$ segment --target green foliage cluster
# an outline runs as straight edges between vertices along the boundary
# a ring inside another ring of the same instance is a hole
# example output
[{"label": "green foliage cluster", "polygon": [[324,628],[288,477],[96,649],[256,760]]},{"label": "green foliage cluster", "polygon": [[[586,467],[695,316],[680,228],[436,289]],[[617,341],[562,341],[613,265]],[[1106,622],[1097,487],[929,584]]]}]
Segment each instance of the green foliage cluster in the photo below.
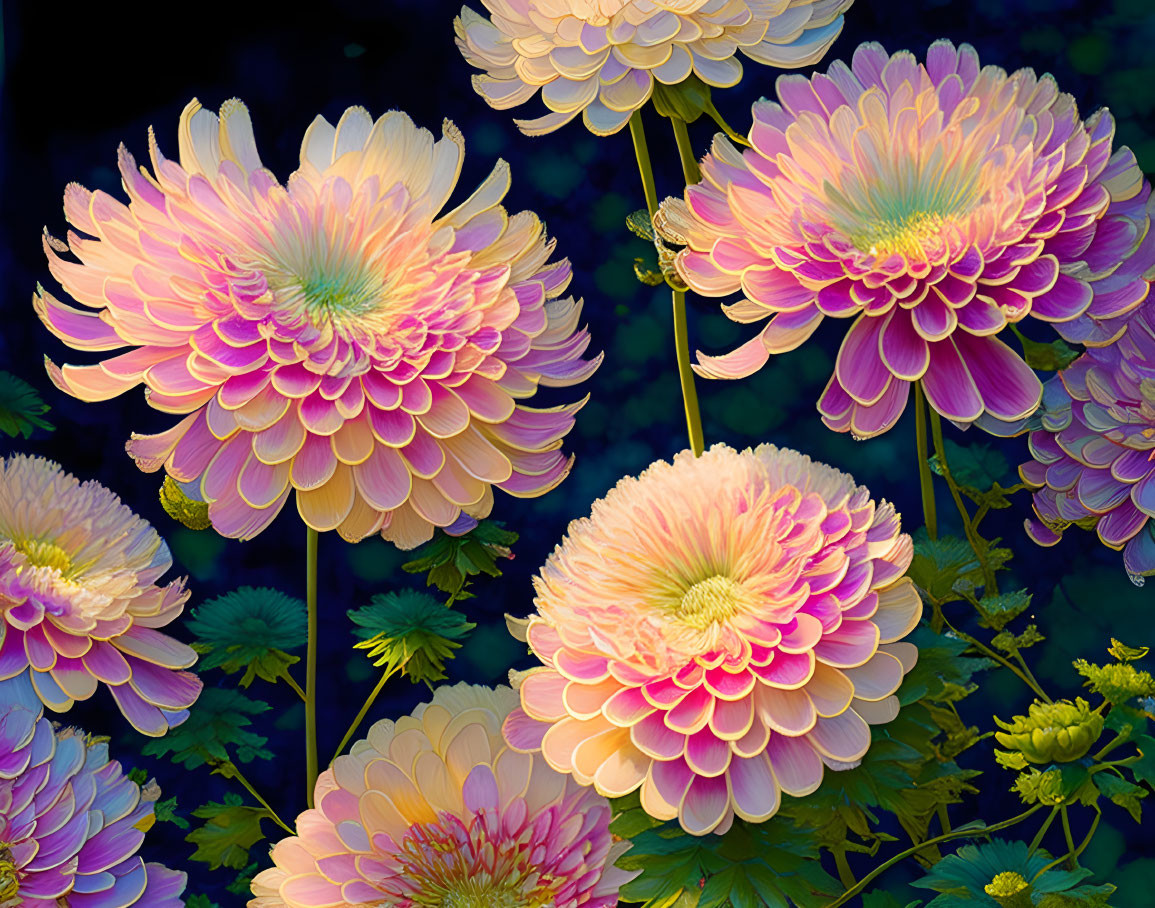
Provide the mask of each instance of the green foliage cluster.
[{"label": "green foliage cluster", "polygon": [[518,538],[518,533],[504,529],[504,523],[483,519],[472,531],[459,536],[453,536],[438,530],[433,540],[418,550],[416,557],[401,566],[408,573],[427,574],[426,585],[435,587],[450,595],[450,602],[471,598],[474,594],[468,590],[471,579],[481,574],[496,578],[502,575],[497,559],[513,557],[511,548]]}]

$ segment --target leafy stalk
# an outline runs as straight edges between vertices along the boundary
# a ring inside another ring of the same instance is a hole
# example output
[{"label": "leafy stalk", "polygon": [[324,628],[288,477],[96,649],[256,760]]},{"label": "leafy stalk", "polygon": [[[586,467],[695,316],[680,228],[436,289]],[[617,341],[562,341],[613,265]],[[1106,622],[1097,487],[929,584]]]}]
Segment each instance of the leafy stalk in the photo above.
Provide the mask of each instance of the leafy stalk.
[{"label": "leafy stalk", "polygon": [[915,393],[916,439],[922,506],[928,536],[932,542],[937,539],[937,519],[932,477],[929,461],[926,412],[928,405],[920,382],[916,382],[914,388]]},{"label": "leafy stalk", "polygon": [[306,666],[305,708],[306,744],[306,801],[309,808],[314,807],[314,790],[318,772],[317,719],[316,713],[317,701],[317,670],[318,630],[317,580],[318,532],[310,526],[307,530],[306,574],[306,594],[308,621],[308,644]]}]

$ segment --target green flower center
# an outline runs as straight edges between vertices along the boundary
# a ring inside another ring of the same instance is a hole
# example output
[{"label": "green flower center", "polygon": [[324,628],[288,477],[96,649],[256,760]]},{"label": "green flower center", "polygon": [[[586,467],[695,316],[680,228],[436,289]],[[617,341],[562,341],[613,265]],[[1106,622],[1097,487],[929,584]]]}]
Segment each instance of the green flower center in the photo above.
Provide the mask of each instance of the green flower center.
[{"label": "green flower center", "polygon": [[315,320],[337,318],[362,315],[376,308],[381,301],[381,281],[368,275],[353,272],[341,274],[329,274],[322,272],[316,272],[299,277],[297,287],[306,309]]},{"label": "green flower center", "polygon": [[682,595],[675,609],[676,616],[684,623],[697,629],[704,629],[716,622],[724,621],[732,616],[750,601],[751,595],[741,585],[729,577],[721,575],[714,575],[691,585]]},{"label": "green flower center", "polygon": [[73,566],[71,558],[63,548],[51,542],[36,540],[14,540],[15,548],[25,556],[29,565],[36,567],[43,567],[57,570],[63,576],[68,576]]}]

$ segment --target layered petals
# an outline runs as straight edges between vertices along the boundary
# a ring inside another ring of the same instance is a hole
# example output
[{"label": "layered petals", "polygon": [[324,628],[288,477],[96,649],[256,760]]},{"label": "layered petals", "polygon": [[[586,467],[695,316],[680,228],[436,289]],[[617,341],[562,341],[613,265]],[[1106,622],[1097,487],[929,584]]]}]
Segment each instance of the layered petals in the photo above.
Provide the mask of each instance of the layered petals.
[{"label": "layered petals", "polygon": [[506,739],[515,751],[541,754],[551,767],[611,798],[639,790],[641,803],[650,814],[699,835],[727,829],[735,816],[758,823],[777,812],[782,792],[800,797],[818,787],[824,770],[855,766],[870,744],[869,723],[893,719],[894,693],[913,662],[890,651],[920,621],[922,602],[906,573],[913,549],[891,504],[876,502],[848,476],[794,452],[767,445],[741,453],[718,444],[697,458],[686,452],[652,465],[637,478],[625,478],[577,522],[535,579],[537,609],[520,631],[542,665],[517,678],[521,704],[505,722]]},{"label": "layered petals", "polygon": [[224,536],[247,539],[264,530],[292,497],[305,524],[355,541],[377,532],[404,549],[421,544],[439,527],[461,529],[491,512],[494,486],[520,498],[541,495],[562,481],[572,465],[559,446],[581,404],[545,409],[524,406],[540,386],[571,386],[590,376],[601,358],[582,359],[590,340],[580,325],[582,301],[564,295],[571,273],[567,260],[550,261],[555,245],[532,212],[509,214],[500,204],[511,183],[504,161],[459,207],[446,208],[461,171],[465,139],[447,120],[439,140],[396,110],[373,121],[362,108],[349,108],[335,127],[319,116],[304,135],[299,167],[283,186],[259,161],[247,109],[237,100],[225,103],[218,117],[192,101],[180,119],[180,161],[167,160],[151,141],[152,175],[121,148],[120,168],[129,204],[72,184],[66,192],[65,214],[76,229],[65,243],[45,238],[51,272],[80,310],[40,290],[33,303],[45,326],[70,347],[92,351],[131,348],[92,365],[47,365],[56,386],[85,401],[105,400],[143,383],[151,406],[182,418],[168,431],[130,439],[127,450],[144,471],[163,470],[207,504],[211,524]]}]

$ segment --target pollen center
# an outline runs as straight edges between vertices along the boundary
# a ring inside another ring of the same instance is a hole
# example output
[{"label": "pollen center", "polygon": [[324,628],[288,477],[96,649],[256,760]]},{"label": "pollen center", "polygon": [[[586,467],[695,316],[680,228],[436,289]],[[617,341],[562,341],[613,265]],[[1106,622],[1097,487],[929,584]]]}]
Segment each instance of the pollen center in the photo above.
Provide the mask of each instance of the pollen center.
[{"label": "pollen center", "polygon": [[877,255],[899,253],[910,256],[923,248],[927,240],[940,234],[947,220],[939,213],[919,211],[890,220],[880,220],[867,223],[860,232],[851,235],[851,242],[861,251],[867,251]]},{"label": "pollen center", "polygon": [[730,617],[750,598],[750,594],[739,584],[732,579],[722,575],[714,575],[704,580],[694,583],[681,597],[675,611],[678,618],[684,623],[698,629],[703,629],[715,622],[723,621]]},{"label": "pollen center", "polygon": [[53,543],[35,540],[14,541],[16,549],[25,555],[29,564],[36,567],[43,567],[57,570],[62,576],[67,576],[72,568],[72,560],[65,550]]},{"label": "pollen center", "polygon": [[20,904],[19,897],[19,880],[17,876],[17,869],[12,857],[11,851],[0,842],[0,908],[6,908],[10,905],[14,906]]}]

